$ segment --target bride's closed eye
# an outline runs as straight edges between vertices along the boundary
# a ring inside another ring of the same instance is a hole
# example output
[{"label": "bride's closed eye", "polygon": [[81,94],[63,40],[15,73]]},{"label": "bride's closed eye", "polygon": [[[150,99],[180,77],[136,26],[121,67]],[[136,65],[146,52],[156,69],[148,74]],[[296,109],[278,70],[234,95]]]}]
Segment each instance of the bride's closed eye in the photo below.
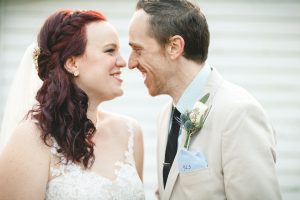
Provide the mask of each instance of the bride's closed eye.
[{"label": "bride's closed eye", "polygon": [[115,53],[116,49],[112,48],[110,49],[108,49],[103,52],[110,54],[111,55],[113,55]]}]

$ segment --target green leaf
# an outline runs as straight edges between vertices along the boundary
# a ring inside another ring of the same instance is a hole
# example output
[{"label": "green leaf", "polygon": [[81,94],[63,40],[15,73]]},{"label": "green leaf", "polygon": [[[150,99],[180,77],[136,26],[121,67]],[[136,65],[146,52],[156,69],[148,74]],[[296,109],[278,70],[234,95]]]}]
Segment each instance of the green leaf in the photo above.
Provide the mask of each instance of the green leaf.
[{"label": "green leaf", "polygon": [[202,127],[204,123],[204,118],[205,117],[201,116],[200,121],[200,126]]},{"label": "green leaf", "polygon": [[189,145],[190,139],[191,134],[188,132],[187,133],[186,139],[184,144],[184,148],[188,149]]},{"label": "green leaf", "polygon": [[204,104],[206,103],[210,95],[210,93],[208,93],[200,99],[200,102]]}]

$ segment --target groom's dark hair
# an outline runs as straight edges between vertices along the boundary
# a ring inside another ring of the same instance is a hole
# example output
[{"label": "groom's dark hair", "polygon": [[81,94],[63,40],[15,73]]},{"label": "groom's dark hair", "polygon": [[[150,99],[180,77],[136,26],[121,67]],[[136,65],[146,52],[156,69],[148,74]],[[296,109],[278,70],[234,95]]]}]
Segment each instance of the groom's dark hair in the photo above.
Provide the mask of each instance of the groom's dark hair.
[{"label": "groom's dark hair", "polygon": [[184,55],[188,59],[192,60],[198,63],[203,63],[207,58],[209,43],[210,35],[207,22],[205,17],[198,6],[192,3],[187,0],[139,0],[136,7],[137,10],[142,9],[150,16],[149,21],[149,35],[157,40],[157,41],[161,46],[165,46],[169,42],[169,38],[175,35],[179,35],[185,40]]}]

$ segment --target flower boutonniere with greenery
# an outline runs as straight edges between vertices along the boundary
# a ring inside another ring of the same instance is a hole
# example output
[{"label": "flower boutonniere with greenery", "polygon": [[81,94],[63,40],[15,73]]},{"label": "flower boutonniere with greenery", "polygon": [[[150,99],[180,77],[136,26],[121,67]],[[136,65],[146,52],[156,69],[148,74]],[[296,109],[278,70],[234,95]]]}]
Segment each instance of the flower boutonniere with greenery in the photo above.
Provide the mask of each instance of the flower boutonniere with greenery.
[{"label": "flower boutonniere with greenery", "polygon": [[187,134],[184,145],[184,148],[188,149],[189,148],[191,136],[195,133],[199,132],[202,128],[203,126],[210,109],[205,103],[206,103],[210,95],[208,92],[206,95],[202,97],[199,101],[196,102],[192,110],[193,111],[185,111],[187,112],[181,114],[180,119],[184,129],[186,130]]}]

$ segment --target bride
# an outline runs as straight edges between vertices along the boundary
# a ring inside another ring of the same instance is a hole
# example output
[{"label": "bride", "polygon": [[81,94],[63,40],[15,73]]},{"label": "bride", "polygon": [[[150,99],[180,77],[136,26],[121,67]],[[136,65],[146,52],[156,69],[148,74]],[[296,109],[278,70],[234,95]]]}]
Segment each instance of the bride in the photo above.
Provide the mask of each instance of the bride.
[{"label": "bride", "polygon": [[[20,66],[20,72],[17,76],[17,80],[24,80],[28,78],[34,83],[25,90],[28,95],[22,94],[24,85],[15,84],[10,95],[11,103],[7,107],[2,128],[2,142],[6,139],[24,111],[22,107],[29,108],[34,102],[33,98],[21,106],[19,102],[15,106],[12,102],[25,101],[21,97],[36,96],[36,106],[32,107],[26,116],[16,127],[0,153],[0,199],[45,199],[49,200],[56,199],[65,200],[81,199],[79,200],[92,199],[106,200],[111,199],[133,200],[145,199],[142,181],[143,177],[143,141],[141,129],[138,123],[134,119],[96,109],[100,103],[110,100],[123,94],[122,88],[121,69],[127,65],[119,53],[119,41],[116,31],[105,19],[103,15],[95,11],[78,11],[64,10],[55,13],[48,18],[41,29],[38,38],[38,48],[35,48],[34,59],[38,75],[42,82],[25,74],[34,69],[29,58],[34,48],[30,47],[27,51]],[[36,94],[30,94],[29,87],[33,92],[39,84],[41,86]],[[18,113],[13,113],[17,109]]]}]

